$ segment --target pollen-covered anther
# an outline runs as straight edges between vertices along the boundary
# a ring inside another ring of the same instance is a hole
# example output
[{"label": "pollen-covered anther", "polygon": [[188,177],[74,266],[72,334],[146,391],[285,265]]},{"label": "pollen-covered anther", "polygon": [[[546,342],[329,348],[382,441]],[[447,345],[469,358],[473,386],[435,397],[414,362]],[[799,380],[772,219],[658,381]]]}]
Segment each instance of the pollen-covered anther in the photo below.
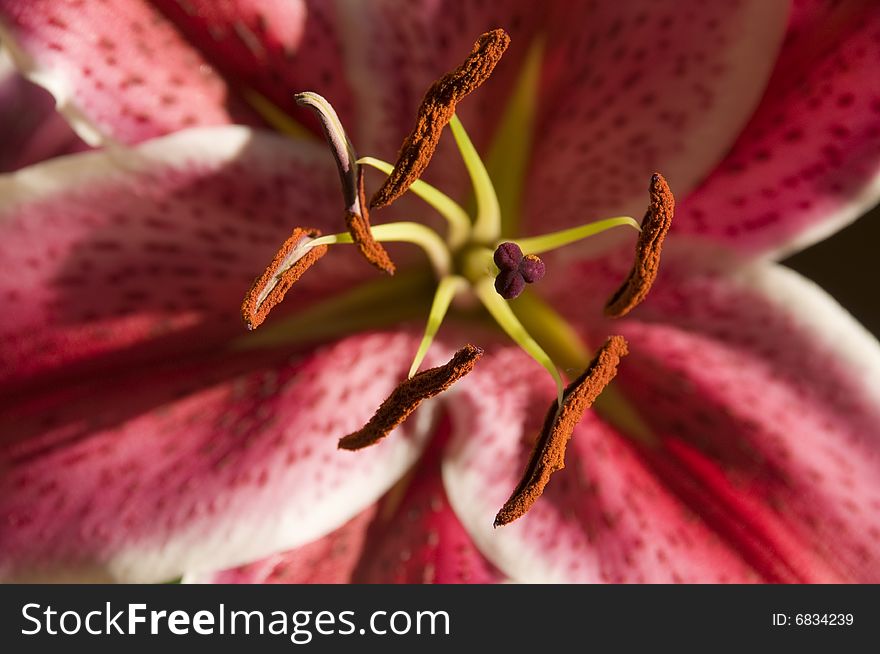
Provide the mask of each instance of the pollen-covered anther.
[{"label": "pollen-covered anther", "polygon": [[320,230],[297,227],[280,248],[267,268],[255,281],[252,287],[245,297],[241,308],[242,316],[248,329],[253,330],[263,322],[273,308],[282,301],[286,293],[305,271],[326,253],[327,245],[310,247],[309,243],[321,234]]},{"label": "pollen-covered anther", "polygon": [[483,349],[470,344],[457,351],[447,364],[426,370],[402,382],[380,406],[374,415],[363,428],[340,439],[337,447],[348,450],[358,450],[378,442],[410,416],[424,400],[431,398],[446,390],[463,377],[471,372],[483,353]]},{"label": "pollen-covered anther", "polygon": [[326,98],[314,92],[303,92],[295,96],[298,104],[312,109],[319,119],[338,169],[345,204],[347,229],[362,255],[374,266],[390,275],[394,275],[395,267],[384,248],[374,237],[370,228],[369,212],[365,201],[363,171],[357,163],[357,158],[354,149],[334,108]]},{"label": "pollen-covered anther", "polygon": [[502,29],[496,29],[482,35],[475,44],[471,53],[461,65],[438,80],[428,89],[418,110],[416,126],[403,142],[394,168],[389,176],[373,196],[370,202],[370,208],[381,208],[389,205],[397,199],[421,176],[431,159],[439,141],[443,129],[452,118],[458,103],[488,79],[510,43],[510,36]]},{"label": "pollen-covered anther", "polygon": [[395,266],[384,247],[373,236],[370,228],[369,213],[365,200],[363,174],[363,169],[359,167],[358,180],[359,211],[349,208],[346,213],[346,221],[347,229],[358,249],[367,261],[380,270],[390,275],[395,274]]},{"label": "pollen-covered anther", "polygon": [[649,191],[650,195],[650,204],[642,223],[640,236],[637,243],[635,261],[629,275],[622,285],[611,297],[606,304],[604,312],[609,317],[618,318],[625,315],[645,299],[657,275],[663,243],[672,223],[675,203],[673,194],[662,175],[655,173],[652,177]]},{"label": "pollen-covered anther", "polygon": [[495,290],[503,298],[509,300],[514,299],[522,293],[526,285],[539,281],[544,277],[546,270],[544,262],[534,254],[523,256],[521,248],[514,242],[505,242],[498,246],[493,256],[494,261],[499,270],[495,280]]},{"label": "pollen-covered anther", "polygon": [[611,336],[601,348],[584,373],[570,384],[565,390],[561,407],[555,401],[548,412],[540,435],[534,447],[520,483],[496,516],[494,523],[496,527],[508,524],[523,516],[541,495],[553,473],[564,468],[565,451],[574,429],[586,411],[615,376],[620,359],[628,353],[627,343],[622,336]]}]

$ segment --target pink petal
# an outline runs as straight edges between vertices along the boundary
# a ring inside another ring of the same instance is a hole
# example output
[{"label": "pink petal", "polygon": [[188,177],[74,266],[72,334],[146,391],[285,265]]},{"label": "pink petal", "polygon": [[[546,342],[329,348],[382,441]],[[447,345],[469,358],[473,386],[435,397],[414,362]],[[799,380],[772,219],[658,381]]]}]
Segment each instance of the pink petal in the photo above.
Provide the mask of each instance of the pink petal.
[{"label": "pink petal", "polygon": [[46,91],[24,79],[15,71],[7,57],[0,55],[0,124],[2,128],[0,135],[0,172],[6,172],[27,166],[52,157],[86,149],[85,144],[74,134],[61,115],[56,112],[53,99]]},{"label": "pink petal", "polygon": [[255,562],[219,572],[199,575],[188,575],[184,577],[184,583],[255,584],[304,584],[309,583],[338,584],[351,582],[353,573],[361,558],[366,537],[379,506],[374,504],[328,535],[295,549],[275,554]]},{"label": "pink petal", "polygon": [[60,3],[53,0],[1,0],[0,5],[0,26],[3,40],[23,74],[50,91],[55,97],[58,107],[81,137],[92,145],[106,138],[130,144],[187,127],[229,123],[230,118],[225,107],[227,92],[226,84],[166,20],[144,0],[85,1]]},{"label": "pink petal", "polygon": [[3,412],[1,432],[4,436],[0,465],[5,471],[0,480],[0,578],[6,579],[107,579],[140,582],[166,580],[180,575],[235,566],[322,537],[373,504],[412,464],[432,430],[431,409],[422,410],[382,444],[355,454],[336,450],[337,438],[361,426],[404,374],[419,340],[410,333],[380,333],[350,338],[288,363],[268,355],[173,363],[91,379],[37,396]]},{"label": "pink petal", "polygon": [[[124,349],[133,357],[140,346],[163,344],[165,357],[176,349],[213,348],[221,340],[245,333],[238,311],[243,296],[295,224],[335,231],[343,225],[336,170],[326,148],[229,127],[190,131],[155,141],[131,151],[111,150],[57,160],[0,179],[0,257],[6,263],[0,271],[0,295],[11,309],[0,316],[0,384],[24,380],[49,371],[63,369],[68,376],[77,374],[73,364],[96,363],[101,356],[119,366],[125,359],[116,358]],[[292,291],[289,307],[300,307],[362,277],[368,270],[351,250],[333,252]]]},{"label": "pink petal", "polygon": [[615,215],[643,216],[646,204],[645,190],[652,172],[661,171],[677,195],[682,196],[697,185],[723,156],[758,103],[785,32],[786,3],[746,0],[736,3],[690,3],[684,8],[650,0],[631,2],[563,3],[551,26],[542,82],[539,128],[525,198],[526,231],[540,233]]},{"label": "pink petal", "polygon": [[579,425],[569,445],[566,469],[556,474],[543,495],[526,516],[506,527],[492,529],[494,516],[518,482],[533,442],[555,393],[552,384],[537,373],[536,365],[514,348],[497,352],[462,383],[462,397],[451,407],[455,434],[444,464],[443,476],[451,504],[483,554],[514,580],[528,582],[743,582],[757,578],[748,565],[678,498],[666,488],[640,456],[638,448],[591,412]]},{"label": "pink petal", "polygon": [[257,91],[284,111],[312,124],[311,116],[296,105],[294,98],[295,93],[307,90],[316,91],[331,101],[344,124],[356,134],[357,120],[344,53],[348,45],[341,27],[346,13],[332,3],[321,0],[239,0],[220,2],[213,0],[153,0],[154,4],[232,85],[238,92]]},{"label": "pink petal", "polygon": [[[354,578],[357,582],[376,583],[497,583],[505,578],[479,551],[452,509],[442,483],[440,472],[441,453],[448,440],[450,422],[445,418],[433,440],[431,446],[410,479],[404,479],[400,489],[393,489],[383,504],[378,523],[373,526],[363,557]],[[403,498],[395,497],[395,493],[404,494]]]},{"label": "pink petal", "polygon": [[[698,248],[667,250],[657,285],[633,317],[611,325],[595,319],[597,308],[578,309],[572,295],[602,298],[614,285],[598,264],[581,264],[568,273],[570,291],[554,294],[553,301],[574,321],[593,322],[589,329],[596,339],[611,329],[627,336],[632,353],[621,370],[620,384],[660,435],[675,435],[663,457],[651,458],[659,473],[698,513],[728,518],[715,526],[754,557],[763,552],[779,552],[772,561],[748,559],[767,576],[811,581],[822,580],[876,581],[880,551],[880,451],[880,350],[876,341],[816,286],[785,269],[768,263],[742,264],[703,245]],[[761,534],[755,547],[733,532],[730,520],[749,525],[748,538]]]},{"label": "pink petal", "polygon": [[712,176],[690,197],[681,204],[674,229],[710,238],[745,253],[782,255],[816,242],[857,218],[880,199],[880,90],[877,83],[877,68],[880,63],[880,4],[864,2],[838,3],[805,3],[794,15],[785,46],[763,101],[733,148]]},{"label": "pink petal", "polygon": [[192,576],[189,581],[219,583],[490,583],[501,581],[503,577],[477,550],[449,505],[440,475],[440,455],[449,433],[449,419],[442,419],[427,451],[416,468],[395,486],[378,505],[370,508],[333,533],[305,546],[270,556],[260,561],[210,575]]}]

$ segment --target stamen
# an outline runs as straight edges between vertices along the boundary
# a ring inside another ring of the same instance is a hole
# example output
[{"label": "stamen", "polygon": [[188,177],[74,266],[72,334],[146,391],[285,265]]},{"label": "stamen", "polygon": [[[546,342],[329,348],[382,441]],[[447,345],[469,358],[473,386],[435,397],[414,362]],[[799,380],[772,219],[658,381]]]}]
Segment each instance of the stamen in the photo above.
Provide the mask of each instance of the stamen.
[{"label": "stamen", "polygon": [[[415,244],[422,248],[428,257],[439,279],[449,274],[452,264],[451,255],[441,237],[429,227],[415,222],[394,222],[375,226],[371,231],[376,240],[380,242],[405,242]],[[349,232],[319,237],[313,245],[329,245],[339,243],[355,243],[354,238]]]},{"label": "stamen", "polygon": [[526,187],[525,178],[536,133],[535,127],[538,103],[541,96],[539,87],[544,58],[545,37],[539,35],[533,41],[520,68],[520,73],[495,133],[486,160],[486,166],[491,175],[499,202],[502,221],[502,233],[513,234],[520,232],[519,225],[522,191]]},{"label": "stamen", "polygon": [[619,226],[629,226],[641,232],[640,224],[631,217],[622,216],[597,221],[576,227],[537,236],[519,239],[516,242],[525,254],[538,254],[556,249],[579,241]]},{"label": "stamen", "polygon": [[453,115],[450,121],[450,127],[455,141],[470,178],[473,187],[476,204],[476,214],[472,231],[472,240],[487,244],[497,239],[501,233],[501,217],[499,201],[493,183],[483,162],[460,120],[457,116]]},{"label": "stamen", "polygon": [[272,308],[282,301],[286,293],[305,271],[327,252],[327,245],[316,245],[312,242],[321,234],[320,230],[297,227],[280,248],[267,268],[255,281],[252,287],[245,297],[241,308],[242,316],[248,329],[253,330],[265,320]]},{"label": "stamen", "polygon": [[472,371],[484,351],[480,348],[469,344],[457,351],[447,364],[426,370],[402,382],[381,405],[374,415],[363,428],[340,439],[337,447],[348,450],[358,450],[378,442],[386,436],[414,412],[423,401],[435,396],[451,387],[457,381]]},{"label": "stamen", "polygon": [[352,145],[338,116],[329,101],[319,94],[312,92],[304,92],[295,95],[296,104],[310,108],[314,111],[320,122],[333,156],[336,161],[341,183],[346,210],[360,214],[359,181],[357,159]]},{"label": "stamen", "polygon": [[332,105],[322,96],[313,92],[306,92],[295,95],[296,103],[313,109],[320,121],[338,169],[346,208],[346,225],[361,254],[373,265],[380,270],[390,275],[394,275],[395,267],[384,248],[374,239],[370,229],[369,214],[365,200],[363,181],[363,172],[358,164],[354,149]]},{"label": "stamen", "polygon": [[427,91],[419,108],[415,127],[404,141],[393,171],[383,185],[373,196],[370,202],[370,208],[381,208],[389,205],[401,196],[413,182],[421,176],[431,159],[443,130],[454,114],[457,103],[488,79],[511,41],[505,30],[497,29],[482,35],[475,44],[471,53],[461,65],[435,82]]},{"label": "stamen", "polygon": [[428,350],[438,330],[454,296],[461,290],[467,286],[467,282],[465,278],[458,276],[446,276],[441,279],[437,287],[429,314],[425,332],[409,371],[408,378],[412,378],[416,373]]},{"label": "stamen", "polygon": [[[588,366],[592,357],[576,330],[555,310],[533,293],[525,293],[509,304],[523,325],[545,349],[550,357],[566,371],[579,371]],[[657,446],[660,442],[644,419],[641,408],[636,406],[613,385],[608,385],[596,401],[593,407],[604,420],[632,439],[649,446]]]},{"label": "stamen", "polygon": [[502,300],[496,292],[491,278],[485,277],[476,282],[473,287],[476,294],[496,322],[508,335],[517,344],[549,373],[556,383],[559,405],[563,400],[564,384],[556,366],[549,356],[532,337],[514,314],[508,303]]},{"label": "stamen", "polygon": [[392,278],[374,278],[348,290],[330,294],[304,308],[280,317],[256,331],[241,336],[230,343],[230,349],[237,351],[306,345],[341,337],[355,332],[378,329],[413,320],[426,314],[431,306],[428,299],[436,284],[435,276],[426,266],[400,272]]},{"label": "stamen", "polygon": [[[467,242],[471,227],[471,222],[467,213],[460,205],[447,195],[438,189],[422,180],[415,180],[409,190],[437,211],[449,223],[449,231],[447,240],[451,249],[457,249]],[[370,166],[388,175],[393,169],[393,165],[373,157],[363,157],[358,160],[358,164]]]},{"label": "stamen", "polygon": [[636,258],[632,269],[627,279],[608,301],[605,307],[605,314],[610,317],[618,318],[625,315],[645,299],[656,277],[659,267],[661,250],[666,235],[671,225],[674,213],[674,197],[662,175],[655,173],[652,177],[650,188],[650,204],[641,226],[641,233],[636,246]]},{"label": "stamen", "polygon": [[622,336],[612,336],[607,340],[583,374],[566,388],[561,406],[552,405],[547,414],[541,434],[533,450],[521,481],[496,516],[494,526],[506,525],[523,516],[541,495],[553,473],[564,468],[565,449],[575,427],[602,391],[615,376],[620,359],[628,353],[627,343]]},{"label": "stamen", "polygon": [[376,268],[390,275],[395,274],[395,266],[384,248],[374,237],[370,229],[369,216],[364,193],[363,170],[359,167],[358,174],[358,188],[360,213],[350,210],[346,211],[346,224],[349,232],[363,257]]}]

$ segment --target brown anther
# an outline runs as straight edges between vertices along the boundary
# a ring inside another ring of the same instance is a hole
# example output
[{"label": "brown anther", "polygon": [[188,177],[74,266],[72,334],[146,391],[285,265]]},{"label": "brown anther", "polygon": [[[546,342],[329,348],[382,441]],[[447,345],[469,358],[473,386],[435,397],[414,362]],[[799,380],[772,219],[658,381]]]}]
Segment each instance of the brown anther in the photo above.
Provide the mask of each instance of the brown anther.
[{"label": "brown anther", "polygon": [[457,351],[447,364],[426,370],[401,383],[381,405],[373,416],[363,428],[340,439],[338,445],[340,449],[357,450],[379,442],[414,412],[422,402],[446,390],[471,371],[483,353],[483,349],[469,344]]},{"label": "brown anther", "polygon": [[358,173],[358,187],[360,214],[350,209],[346,213],[346,223],[348,231],[362,255],[367,261],[380,270],[390,275],[395,274],[395,266],[383,246],[373,236],[370,229],[369,213],[365,200],[363,174],[363,168],[360,167]]},{"label": "brown anther", "polygon": [[439,141],[443,129],[451,119],[459,102],[488,79],[510,43],[510,36],[502,29],[496,29],[482,35],[475,44],[471,53],[460,66],[436,81],[427,91],[418,110],[416,126],[403,142],[393,170],[382,186],[373,196],[370,203],[370,208],[381,208],[389,205],[401,196],[422,174],[429,163]]},{"label": "brown anther", "polygon": [[241,309],[243,319],[248,329],[253,330],[263,322],[273,307],[282,301],[286,293],[305,271],[326,253],[328,247],[324,245],[304,249],[302,253],[297,252],[298,246],[302,245],[303,239],[313,239],[321,235],[321,230],[297,227],[280,248],[267,268],[256,280],[244,299]]},{"label": "brown anther", "polygon": [[622,336],[611,336],[599,350],[596,356],[582,375],[571,383],[565,390],[561,407],[555,402],[551,406],[545,419],[541,433],[534,447],[520,483],[495,517],[494,526],[506,525],[523,516],[541,495],[553,473],[564,468],[565,451],[574,429],[586,411],[615,376],[620,359],[628,353],[627,343]]},{"label": "brown anther", "polygon": [[613,294],[606,304],[604,312],[608,317],[618,318],[623,316],[644,300],[650,290],[659,269],[661,249],[672,222],[675,204],[673,195],[662,175],[655,173],[652,177],[650,188],[650,204],[642,223],[642,227],[636,248],[636,258],[631,272],[620,288]]}]

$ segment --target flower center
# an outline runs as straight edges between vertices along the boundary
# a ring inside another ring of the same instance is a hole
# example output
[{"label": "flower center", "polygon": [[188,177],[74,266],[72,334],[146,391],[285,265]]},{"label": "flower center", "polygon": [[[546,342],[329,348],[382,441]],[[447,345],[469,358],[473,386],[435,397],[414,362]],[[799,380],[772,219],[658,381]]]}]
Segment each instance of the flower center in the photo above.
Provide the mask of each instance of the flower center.
[{"label": "flower center", "polygon": [[[347,231],[323,236],[315,229],[297,228],[246,297],[241,310],[248,328],[257,328],[297,280],[324,255],[330,245],[355,244],[363,257],[382,272],[394,276],[396,268],[381,243],[405,242],[417,245],[426,253],[435,277],[426,326],[407,377],[364,428],[341,439],[340,447],[353,450],[377,442],[413,412],[420,402],[445,390],[471,371],[483,352],[479,347],[467,344],[446,366],[418,372],[454,299],[481,304],[493,322],[554,378],[558,399],[551,409],[522,482],[499,514],[496,525],[519,518],[539,496],[551,473],[561,468],[564,447],[577,421],[611,380],[628,348],[622,337],[611,337],[592,361],[576,332],[536,295],[522,292],[545,276],[546,268],[539,255],[616,227],[629,226],[641,232],[637,249],[637,260],[630,275],[605,308],[610,317],[622,316],[644,299],[656,273],[660,249],[672,216],[673,198],[661,175],[653,176],[650,189],[651,204],[642,225],[629,216],[610,218],[540,236],[502,239],[514,225],[529,144],[510,136],[532,133],[541,44],[533,46],[499,130],[499,139],[517,142],[491,148],[490,161],[505,157],[499,192],[455,111],[456,105],[489,77],[508,45],[509,37],[500,29],[482,35],[463,64],[432,84],[420,105],[415,128],[405,140],[395,165],[368,156],[359,159],[329,101],[312,92],[297,95],[298,102],[316,111],[338,167],[343,193]],[[322,324],[321,335],[328,336],[326,325],[341,324],[347,329],[365,328],[345,318],[354,315],[378,315],[396,322],[401,311],[384,312],[381,303],[390,301],[400,307],[425,306],[408,294],[424,299],[430,278],[417,272],[365,286],[265,331],[260,340],[244,341],[245,347],[297,340],[290,335],[315,333],[314,326]],[[474,207],[473,216],[448,195],[420,179],[447,124],[472,182]],[[395,222],[370,226],[370,212],[386,207],[410,191],[438,212],[448,222],[444,236],[418,222]],[[637,437],[649,434],[635,413],[614,407],[622,400],[612,393],[606,403],[619,418],[613,421]],[[373,167],[387,176],[367,204],[363,166]],[[568,369],[587,370],[566,388],[557,361]]]}]

